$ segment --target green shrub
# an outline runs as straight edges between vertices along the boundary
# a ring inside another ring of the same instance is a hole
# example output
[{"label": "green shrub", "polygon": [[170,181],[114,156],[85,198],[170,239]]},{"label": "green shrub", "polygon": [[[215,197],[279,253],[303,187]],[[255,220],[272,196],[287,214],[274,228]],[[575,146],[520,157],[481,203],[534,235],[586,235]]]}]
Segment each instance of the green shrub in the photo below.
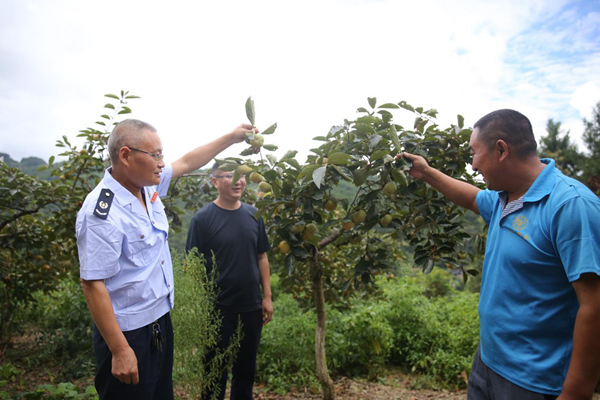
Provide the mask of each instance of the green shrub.
[{"label": "green shrub", "polygon": [[315,368],[314,332],[315,320],[315,315],[313,311],[304,312],[290,294],[280,294],[274,304],[274,319],[263,328],[257,362],[258,379],[266,384],[273,390],[281,393],[287,391],[291,386],[304,387],[317,387],[318,383],[314,374]]},{"label": "green shrub", "polygon": [[392,328],[381,311],[382,306],[374,301],[367,303],[361,300],[353,303],[351,312],[343,313],[329,311],[328,318],[329,322],[328,326],[327,353],[330,360],[330,367],[347,375],[367,374],[371,378],[375,378],[381,371],[389,358],[393,344],[394,333]]},{"label": "green shrub", "polygon": [[91,375],[95,366],[92,337],[93,321],[89,313],[83,293],[79,284],[72,277],[61,281],[55,290],[45,293],[40,291],[35,293],[30,313],[33,325],[38,332],[37,338],[41,343],[42,351],[38,354],[42,359],[51,360],[62,366],[62,374],[61,378],[68,379],[78,378]]},{"label": "green shrub", "polygon": [[[216,348],[219,338],[220,317],[215,307],[217,294],[215,275],[207,273],[203,259],[195,251],[189,253],[185,259],[174,258],[173,263],[174,278],[176,290],[176,304],[172,314],[175,338],[173,379],[188,387],[189,394],[194,398],[210,387],[214,387],[219,381],[223,368],[230,368],[237,352],[242,338],[241,323],[228,348],[223,351],[218,351],[210,365],[206,365],[205,360],[210,351]],[[215,399],[219,393],[213,391]]]},{"label": "green shrub", "polygon": [[395,333],[393,354],[390,361],[411,371],[427,374],[436,379],[442,387],[456,388],[465,386],[464,376],[469,370],[478,341],[478,294],[451,290],[444,296],[427,298],[427,287],[422,285],[419,278],[406,278],[397,283],[387,283],[383,285],[387,308],[384,313]]}]

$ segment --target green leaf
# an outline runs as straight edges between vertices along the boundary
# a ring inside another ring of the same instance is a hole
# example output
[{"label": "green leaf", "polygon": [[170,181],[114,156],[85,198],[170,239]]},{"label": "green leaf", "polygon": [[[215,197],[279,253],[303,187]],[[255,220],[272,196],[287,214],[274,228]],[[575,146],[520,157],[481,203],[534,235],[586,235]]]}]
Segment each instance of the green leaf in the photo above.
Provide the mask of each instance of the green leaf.
[{"label": "green leaf", "polygon": [[298,152],[299,151],[291,150],[289,151],[287,151],[281,159],[280,161],[282,161],[288,159],[293,159],[296,155]]},{"label": "green leaf", "polygon": [[387,150],[380,150],[371,154],[370,161],[372,162],[383,158],[384,156],[389,154],[389,151]]},{"label": "green leaf", "polygon": [[296,170],[300,170],[300,165],[297,160],[293,159],[286,159],[282,161],[284,162],[295,168]]},{"label": "green leaf", "polygon": [[368,110],[365,108],[361,107],[357,109],[357,112],[361,112],[368,113]]},{"label": "green leaf", "polygon": [[311,140],[322,141],[328,141],[328,138],[324,136],[318,136],[316,137],[315,137]]},{"label": "green leaf", "polygon": [[269,135],[275,132],[275,131],[277,127],[277,123],[274,123],[265,130],[266,131],[261,132],[262,135]]},{"label": "green leaf", "polygon": [[268,154],[266,157],[271,165],[272,166],[274,166],[277,162],[277,160],[275,156],[271,154]]},{"label": "green leaf", "polygon": [[141,97],[134,95],[129,95],[124,97],[126,98],[124,99],[138,99]]},{"label": "green leaf", "polygon": [[246,107],[246,113],[247,117],[251,124],[252,125],[256,124],[255,123],[255,114],[254,101],[249,97],[246,102],[245,109]]},{"label": "green leaf", "polygon": [[368,102],[371,107],[371,108],[375,108],[377,99],[375,98],[377,97],[369,97],[368,100]]},{"label": "green leaf", "polygon": [[426,275],[432,272],[434,267],[434,264],[432,260],[429,260],[425,266],[423,268],[423,274]]},{"label": "green leaf", "polygon": [[357,186],[361,186],[366,180],[369,174],[369,173],[368,169],[364,168],[360,168],[353,171],[354,183]]},{"label": "green leaf", "polygon": [[351,172],[346,168],[337,166],[332,164],[332,167],[346,180],[352,182],[353,180],[353,176]]},{"label": "green leaf", "polygon": [[271,144],[263,144],[265,145],[261,146],[267,150],[272,151],[276,151],[278,148],[278,146]]},{"label": "green leaf", "polygon": [[104,108],[112,109],[114,110],[115,108],[113,104],[109,103],[105,104]]},{"label": "green leaf", "polygon": [[53,164],[55,159],[55,158],[54,154],[53,156],[50,156],[48,163],[49,166]]},{"label": "green leaf", "polygon": [[425,114],[435,118],[437,116],[438,112],[436,109],[431,109],[427,111],[426,110]]},{"label": "green leaf", "polygon": [[381,108],[388,109],[398,109],[399,107],[399,106],[393,103],[386,103],[378,107],[380,110]]},{"label": "green leaf", "polygon": [[328,159],[328,163],[336,165],[346,165],[350,163],[351,156],[347,154],[340,152],[336,152],[331,154],[327,157]]},{"label": "green leaf", "polygon": [[326,174],[326,166],[324,166],[317,168],[313,173],[312,177],[316,186],[320,189],[322,181],[324,178]]},{"label": "green leaf", "polygon": [[457,115],[458,125],[458,127],[462,129],[464,126],[464,118],[461,114]]},{"label": "green leaf", "polygon": [[415,112],[413,111],[415,111],[413,107],[405,101],[400,101],[402,102],[398,103],[399,106],[407,110]]},{"label": "green leaf", "polygon": [[106,119],[110,120],[110,117],[108,115],[104,114],[102,115],[101,116],[101,117]]},{"label": "green leaf", "polygon": [[242,156],[249,156],[254,154],[254,152],[252,148],[248,148],[239,153]]},{"label": "green leaf", "polygon": [[298,176],[297,181],[299,181],[302,177],[307,176],[311,176],[311,178],[313,173],[317,168],[321,167],[320,165],[316,165],[312,164],[314,165],[309,165],[303,168],[303,169]]},{"label": "green leaf", "polygon": [[236,185],[236,184],[239,180],[241,176],[238,170],[236,169],[233,174],[232,185]]},{"label": "green leaf", "polygon": [[367,115],[358,118],[357,121],[358,124],[369,124],[380,123],[382,122],[381,119],[375,116],[371,115]]},{"label": "green leaf", "polygon": [[105,97],[111,98],[119,100],[119,97],[113,94],[105,94]]},{"label": "green leaf", "polygon": [[398,153],[402,152],[402,146],[400,141],[398,137],[398,134],[396,128],[394,124],[392,124],[389,129],[389,136],[394,145],[396,152]]}]

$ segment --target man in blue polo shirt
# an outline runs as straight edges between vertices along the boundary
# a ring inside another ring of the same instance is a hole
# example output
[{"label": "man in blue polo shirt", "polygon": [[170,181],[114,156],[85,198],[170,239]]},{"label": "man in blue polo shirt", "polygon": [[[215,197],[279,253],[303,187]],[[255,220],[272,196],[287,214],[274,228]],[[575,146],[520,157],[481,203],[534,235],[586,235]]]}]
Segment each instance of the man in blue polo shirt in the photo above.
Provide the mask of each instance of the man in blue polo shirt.
[{"label": "man in blue polo shirt", "polygon": [[452,178],[429,166],[422,157],[404,153],[404,157],[411,162],[410,175],[426,182],[457,204],[480,214],[489,227],[483,270],[479,308],[480,322],[480,342],[469,379],[468,400],[591,399],[600,371],[600,199],[581,183],[562,174],[551,159],[539,159],[530,120],[515,110],[497,110],[483,117],[475,125],[470,141],[473,170],[482,174],[488,190],[481,190],[464,182]]},{"label": "man in blue polo shirt", "polygon": [[168,221],[160,197],[165,195],[172,179],[199,168],[232,144],[243,141],[246,133],[251,133],[252,125],[242,125],[210,143],[192,150],[171,164],[163,163],[162,144],[155,128],[145,122],[129,119],[118,124],[110,135],[108,147],[111,164],[98,186],[87,196],[77,217],[76,230],[82,288],[94,322],[94,346],[98,368],[95,385],[101,399],[173,400],[172,372],[173,358],[173,332],[169,313],[173,306],[173,274],[168,242]]}]

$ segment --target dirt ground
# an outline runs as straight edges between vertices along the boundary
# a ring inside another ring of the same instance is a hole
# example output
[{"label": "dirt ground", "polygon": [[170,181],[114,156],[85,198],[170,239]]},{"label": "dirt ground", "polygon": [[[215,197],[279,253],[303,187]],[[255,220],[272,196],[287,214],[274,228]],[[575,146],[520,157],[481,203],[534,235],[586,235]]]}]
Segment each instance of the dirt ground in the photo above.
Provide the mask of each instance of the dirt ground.
[{"label": "dirt ground", "polygon": [[[466,391],[452,392],[444,391],[422,390],[412,390],[397,384],[385,384],[344,378],[335,382],[335,395],[337,400],[431,400],[435,399],[446,400],[451,400],[466,399]],[[254,399],[267,400],[292,400],[305,399],[316,400],[322,398],[320,393],[301,393],[295,392],[282,396],[272,394],[256,392]]]},{"label": "dirt ground", "polygon": [[[456,391],[419,390],[411,389],[413,377],[390,370],[390,374],[379,382],[374,382],[363,379],[352,379],[344,377],[334,380],[335,394],[335,400],[460,400],[466,399],[466,390]],[[319,400],[323,397],[318,390],[295,390],[283,395],[267,391],[265,387],[259,384],[254,388],[254,400]],[[189,400],[185,393],[185,389],[175,388],[176,396],[182,400]],[[227,390],[225,398],[229,399],[229,390]]]}]

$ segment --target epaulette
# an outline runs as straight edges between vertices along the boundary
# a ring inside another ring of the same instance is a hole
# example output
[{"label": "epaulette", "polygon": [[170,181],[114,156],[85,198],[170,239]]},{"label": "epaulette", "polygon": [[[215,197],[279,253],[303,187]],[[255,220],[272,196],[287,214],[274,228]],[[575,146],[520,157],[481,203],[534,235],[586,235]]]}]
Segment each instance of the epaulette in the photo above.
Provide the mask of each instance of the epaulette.
[{"label": "epaulette", "polygon": [[107,219],[110,208],[113,200],[114,194],[110,189],[102,189],[101,193],[99,197],[93,213],[96,216],[102,219]]}]

